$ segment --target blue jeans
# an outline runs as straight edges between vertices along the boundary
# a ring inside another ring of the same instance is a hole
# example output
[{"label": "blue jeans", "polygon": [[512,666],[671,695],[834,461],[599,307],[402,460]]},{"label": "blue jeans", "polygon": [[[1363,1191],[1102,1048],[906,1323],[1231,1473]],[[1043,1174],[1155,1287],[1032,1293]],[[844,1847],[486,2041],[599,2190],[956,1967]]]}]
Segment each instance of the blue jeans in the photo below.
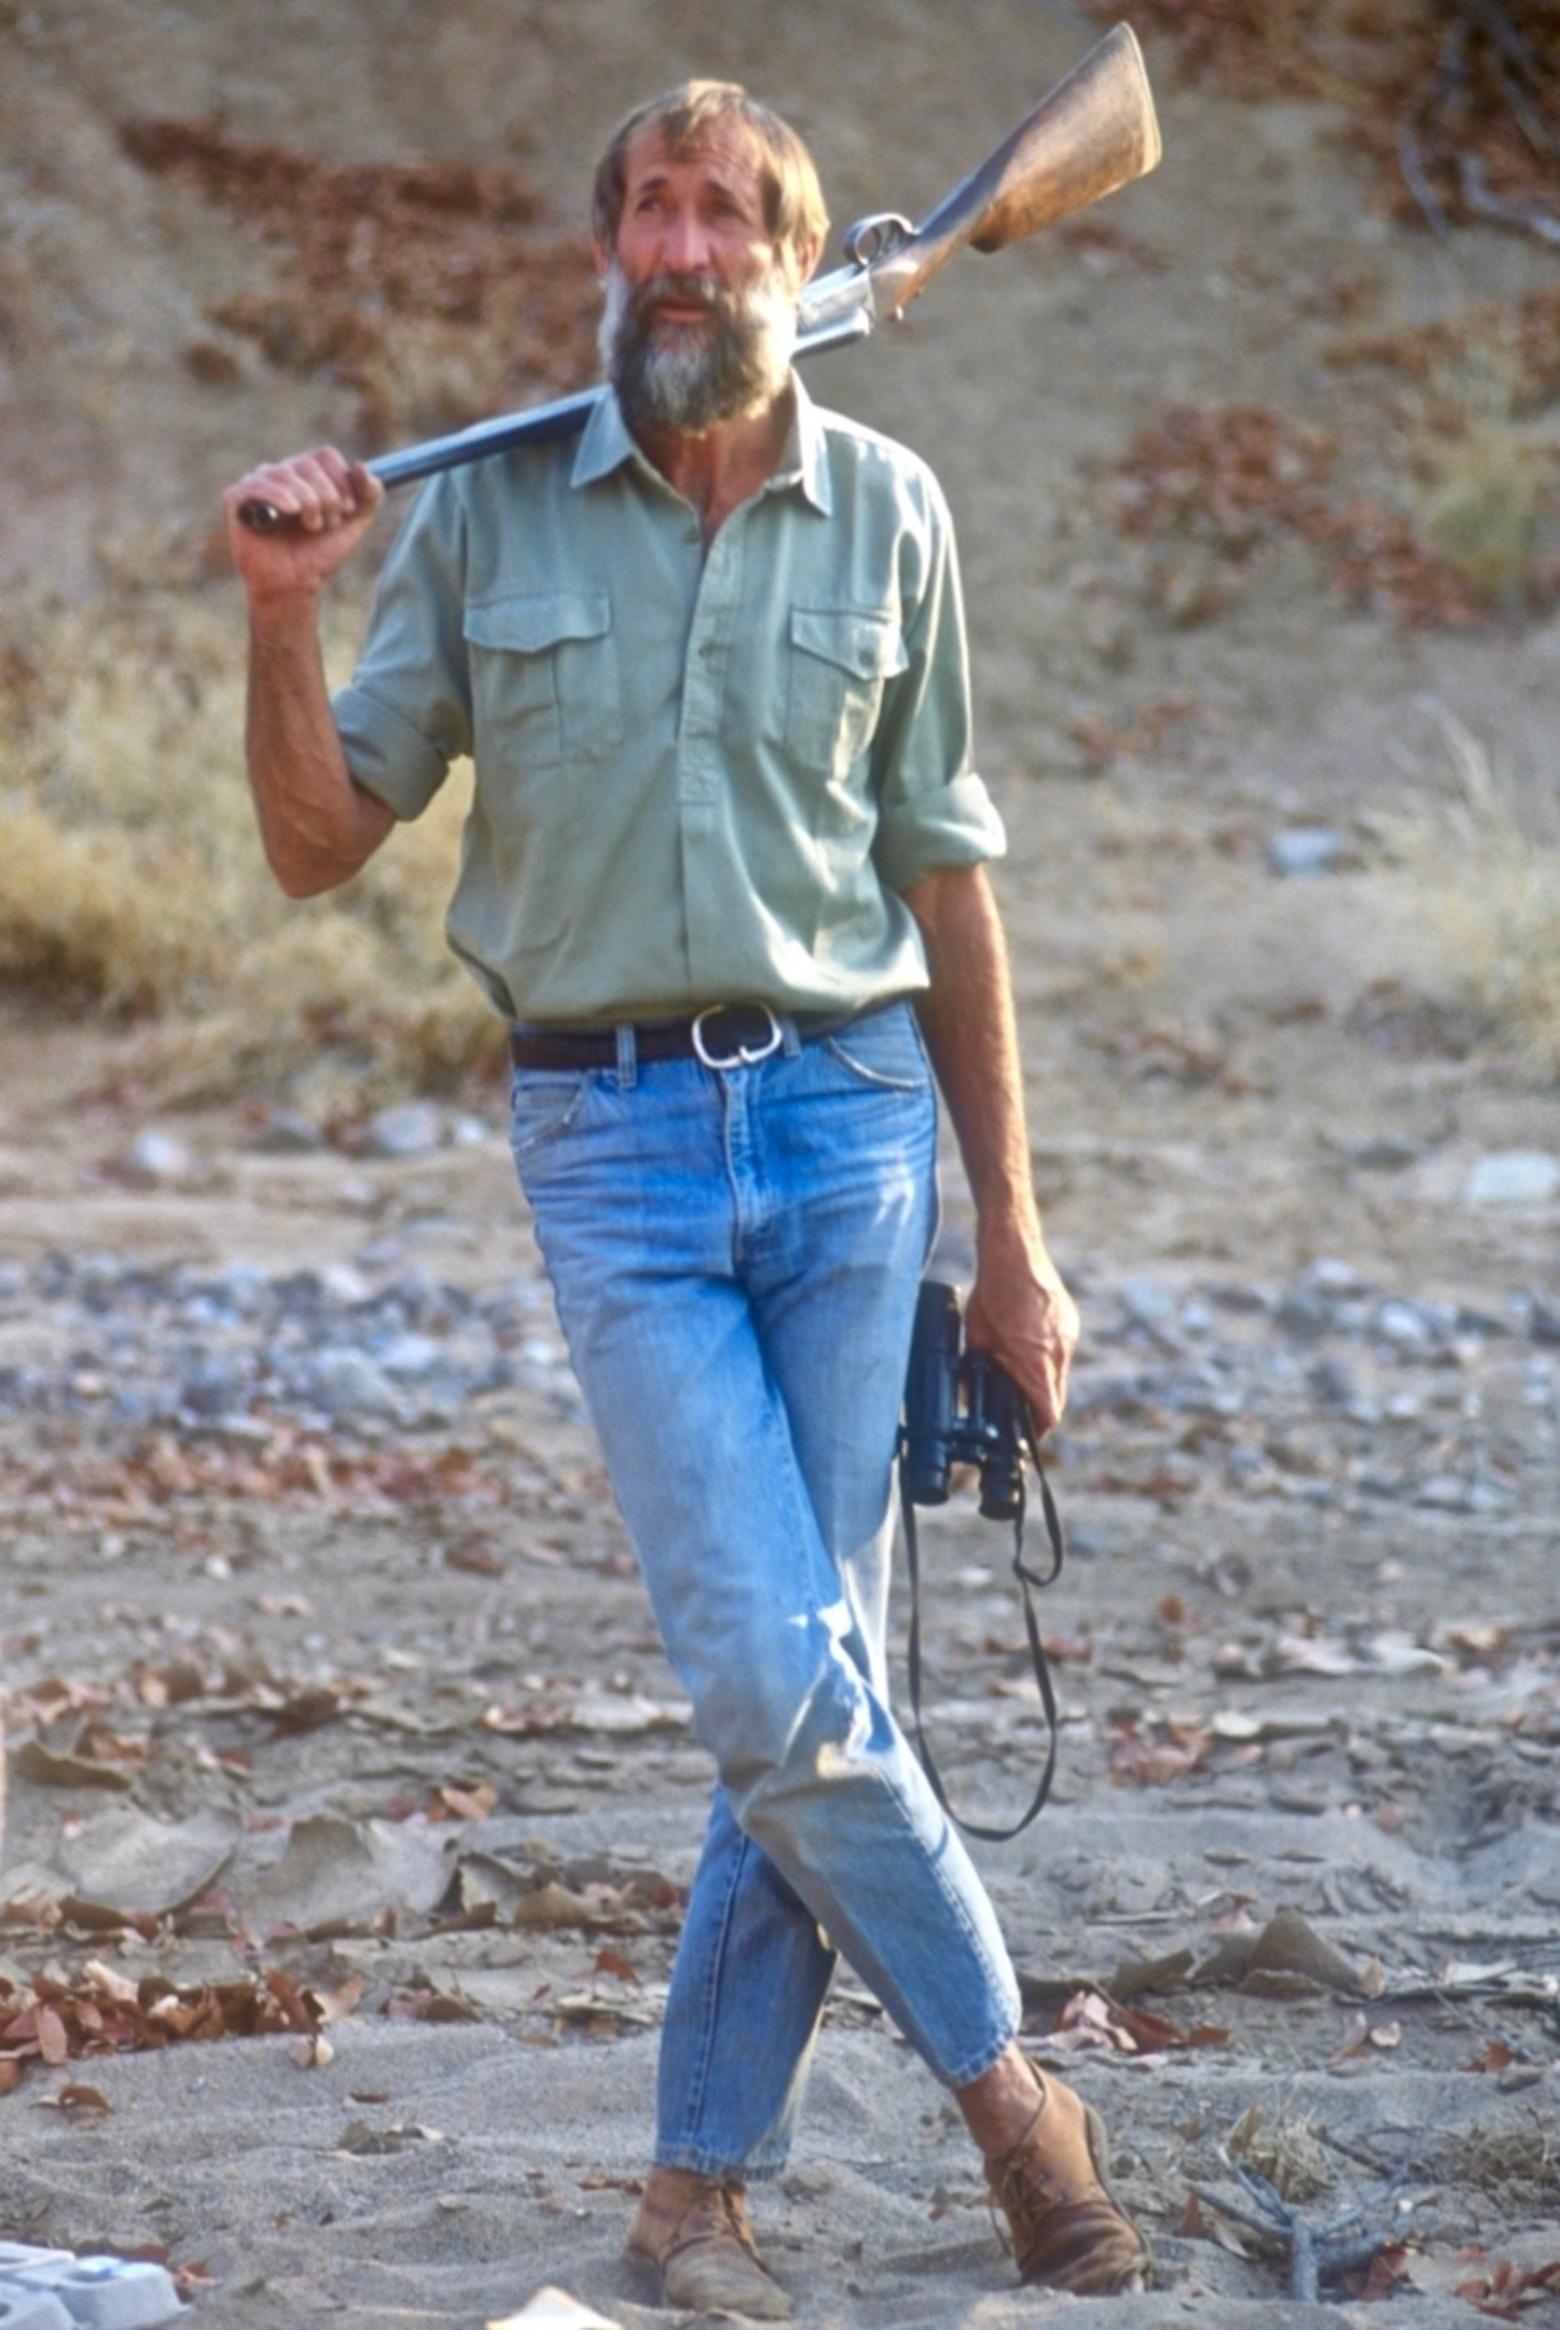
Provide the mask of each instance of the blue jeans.
[{"label": "blue jeans", "polygon": [[936,1107],[914,1014],[902,1003],[754,1065],[715,1073],[693,1060],[636,1064],[626,1030],[615,1070],[516,1072],[512,1142],[563,1328],[667,1649],[718,1771],[714,1801],[671,1984],[659,2061],[657,2162],[714,2176],[758,2177],[783,2165],[838,1949],[944,2083],[961,2086],[992,2067],[1018,2028],[1017,1986],[989,1899],[888,1707],[885,1652],[893,1450],[916,1290],[934,1228]]}]

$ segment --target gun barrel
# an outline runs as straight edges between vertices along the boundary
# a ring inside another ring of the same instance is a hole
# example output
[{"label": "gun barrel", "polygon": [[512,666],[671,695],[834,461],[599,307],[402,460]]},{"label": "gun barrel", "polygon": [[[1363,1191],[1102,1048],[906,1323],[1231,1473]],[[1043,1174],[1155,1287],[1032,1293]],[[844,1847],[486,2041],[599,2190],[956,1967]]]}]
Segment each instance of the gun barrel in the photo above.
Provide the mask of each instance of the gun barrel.
[{"label": "gun barrel", "polygon": [[[582,431],[602,391],[597,387],[578,392],[517,414],[505,415],[371,459],[366,468],[387,488],[399,487],[441,471],[489,458],[521,444],[574,435]],[[834,313],[820,320],[804,321],[793,353],[799,360],[869,335],[875,319],[870,301],[858,297],[854,305],[838,302]],[[239,519],[251,532],[276,532],[289,522],[285,514],[259,496],[239,505]],[[849,270],[857,282],[865,281],[861,270]]]}]

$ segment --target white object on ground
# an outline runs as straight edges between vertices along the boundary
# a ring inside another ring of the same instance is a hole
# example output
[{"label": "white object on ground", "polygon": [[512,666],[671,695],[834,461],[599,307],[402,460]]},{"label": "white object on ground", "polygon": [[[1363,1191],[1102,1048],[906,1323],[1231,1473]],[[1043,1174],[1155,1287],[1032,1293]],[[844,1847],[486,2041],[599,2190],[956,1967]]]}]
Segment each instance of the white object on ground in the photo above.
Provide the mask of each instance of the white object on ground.
[{"label": "white object on ground", "polygon": [[620,2330],[618,2326],[556,2287],[548,2286],[537,2291],[520,2312],[488,2321],[485,2330]]},{"label": "white object on ground", "polygon": [[70,2252],[0,2242],[0,2330],[154,2330],[176,2319],[183,2310],[172,2277],[159,2264],[102,2256],[78,2257]]}]

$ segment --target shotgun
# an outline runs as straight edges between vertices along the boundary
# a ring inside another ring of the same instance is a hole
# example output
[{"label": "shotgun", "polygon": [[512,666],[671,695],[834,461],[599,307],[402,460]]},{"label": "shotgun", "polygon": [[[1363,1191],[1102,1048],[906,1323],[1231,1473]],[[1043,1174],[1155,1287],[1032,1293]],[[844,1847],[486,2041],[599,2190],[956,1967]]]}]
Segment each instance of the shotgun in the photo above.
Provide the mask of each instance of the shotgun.
[{"label": "shotgun", "polygon": [[[945,196],[918,226],[896,213],[874,214],[853,224],[843,238],[847,264],[804,288],[798,303],[797,359],[865,338],[883,318],[899,314],[957,252],[969,246],[986,255],[1001,250],[1097,201],[1156,167],[1162,148],[1153,100],[1136,36],[1124,23],[1107,34],[984,162]],[[521,443],[570,435],[582,429],[602,390],[596,386],[519,414],[498,417],[372,460],[367,467],[388,488],[505,451]],[[289,521],[263,499],[241,504],[238,516],[252,531],[271,532]]]}]

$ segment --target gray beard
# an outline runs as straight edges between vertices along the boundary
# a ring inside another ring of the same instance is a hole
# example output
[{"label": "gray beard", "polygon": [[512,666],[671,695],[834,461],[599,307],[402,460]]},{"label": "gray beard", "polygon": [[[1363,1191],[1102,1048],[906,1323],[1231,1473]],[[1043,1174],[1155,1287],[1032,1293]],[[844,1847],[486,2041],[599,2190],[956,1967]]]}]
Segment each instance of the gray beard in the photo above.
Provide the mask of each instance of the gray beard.
[{"label": "gray beard", "polygon": [[[616,261],[608,268],[598,342],[602,363],[630,428],[696,435],[771,403],[786,386],[796,335],[795,308],[779,267],[746,292],[732,293],[704,281],[663,274],[631,292]],[[673,292],[706,300],[716,318],[713,330],[702,332],[675,330],[658,342],[645,316],[650,303]]]}]

